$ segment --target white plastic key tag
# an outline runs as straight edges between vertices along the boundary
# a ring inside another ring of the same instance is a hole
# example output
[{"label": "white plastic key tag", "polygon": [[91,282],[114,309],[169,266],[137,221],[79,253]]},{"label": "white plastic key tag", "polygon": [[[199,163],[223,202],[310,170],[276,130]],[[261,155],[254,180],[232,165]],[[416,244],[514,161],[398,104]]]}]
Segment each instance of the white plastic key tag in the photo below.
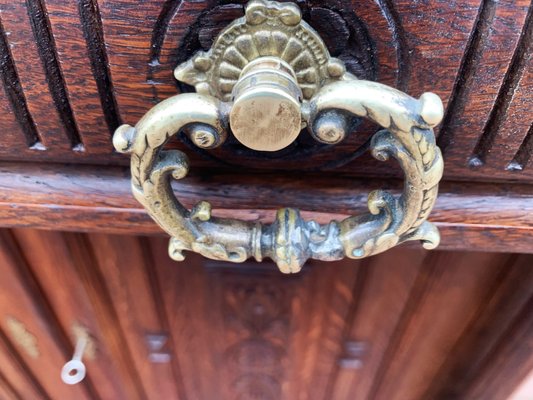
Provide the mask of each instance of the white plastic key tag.
[{"label": "white plastic key tag", "polygon": [[87,343],[87,336],[83,336],[78,339],[74,353],[72,359],[66,363],[63,367],[61,371],[61,378],[64,383],[71,385],[77,384],[83,380],[86,374],[86,368],[84,364],[81,360]]}]

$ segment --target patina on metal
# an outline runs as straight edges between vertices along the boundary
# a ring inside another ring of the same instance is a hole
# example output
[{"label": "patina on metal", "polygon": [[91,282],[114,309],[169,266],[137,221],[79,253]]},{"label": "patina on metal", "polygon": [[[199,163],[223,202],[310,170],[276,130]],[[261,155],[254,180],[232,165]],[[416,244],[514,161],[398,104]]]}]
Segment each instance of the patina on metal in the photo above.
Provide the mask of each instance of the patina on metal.
[{"label": "patina on metal", "polygon": [[[437,228],[426,220],[434,204],[443,170],[442,157],[432,130],[443,117],[443,104],[435,94],[425,93],[417,100],[393,88],[374,82],[359,80],[346,72],[343,63],[331,57],[317,33],[301,19],[300,9],[294,4],[254,0],[247,4],[245,16],[229,25],[216,39],[211,50],[199,53],[175,70],[175,77],[196,87],[197,93],[176,95],[156,105],[133,127],[124,124],[115,131],[113,142],[117,151],[131,153],[132,188],[135,196],[160,226],[171,235],[169,254],[174,260],[184,260],[183,250],[193,251],[213,259],[240,263],[251,257],[259,261],[267,257],[273,259],[283,273],[297,273],[309,258],[329,261],[344,258],[361,258],[382,252],[407,240],[420,240],[427,249],[435,248],[440,240]],[[307,126],[312,136],[322,142],[333,144],[345,137],[347,128],[346,115],[368,118],[384,128],[372,136],[371,154],[380,161],[395,157],[405,173],[404,191],[398,198],[380,189],[370,193],[368,199],[369,213],[322,225],[303,219],[297,209],[287,208],[279,210],[272,225],[212,217],[210,203],[202,201],[188,211],[175,197],[170,185],[171,179],[183,179],[188,173],[188,158],[181,151],[163,149],[170,137],[183,130],[199,147],[212,148],[223,143],[231,129],[237,139],[250,148],[262,151],[274,151],[288,146],[298,135],[301,127]]]},{"label": "patina on metal", "polygon": [[[231,130],[236,139],[249,148],[260,151],[275,151],[285,148],[295,140],[306,122],[302,115],[313,96],[326,84],[354,77],[347,74],[343,62],[331,57],[322,39],[302,18],[300,9],[294,4],[269,1],[251,1],[246,7],[245,16],[234,21],[219,34],[208,52],[199,52],[188,61],[178,66],[173,73],[177,79],[195,87],[197,93],[213,96],[225,102],[232,102],[232,107],[229,114]],[[339,142],[343,136],[329,134],[320,128],[313,137],[318,140],[329,144]],[[205,148],[202,140],[190,137],[197,146]],[[224,140],[214,140],[219,146]]]},{"label": "patina on metal", "polygon": [[272,57],[262,57],[253,61],[244,68],[239,79],[233,88],[233,105],[230,112],[230,124],[233,135],[243,144],[252,149],[260,151],[275,151],[283,149],[292,143],[298,136],[301,130],[301,103],[302,93],[298,85],[292,68],[279,59]]}]

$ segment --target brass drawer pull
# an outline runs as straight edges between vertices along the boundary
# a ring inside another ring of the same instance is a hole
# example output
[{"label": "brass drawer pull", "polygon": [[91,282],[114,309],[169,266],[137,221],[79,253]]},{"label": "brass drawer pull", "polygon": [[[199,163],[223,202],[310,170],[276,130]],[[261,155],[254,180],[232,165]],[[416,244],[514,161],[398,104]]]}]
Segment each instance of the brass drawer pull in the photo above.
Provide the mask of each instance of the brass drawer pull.
[{"label": "brass drawer pull", "polygon": [[[437,228],[426,220],[434,204],[443,170],[442,155],[436,144],[432,128],[442,120],[443,105],[436,94],[425,93],[417,100],[393,88],[374,82],[359,80],[347,72],[342,62],[331,57],[319,36],[301,17],[300,9],[294,4],[255,0],[247,4],[245,17],[235,20],[218,37],[209,52],[201,52],[175,70],[175,78],[195,86],[197,93],[179,94],[157,104],[133,127],[124,124],[115,131],[113,142],[117,151],[131,154],[132,189],[135,196],[160,226],[172,236],[169,247],[170,256],[176,260],[183,260],[182,250],[191,250],[213,259],[242,262],[251,257],[259,261],[266,257],[273,259],[283,273],[297,273],[307,259],[336,260],[346,257],[360,258],[379,253],[408,240],[421,240],[427,250],[436,247],[440,240]],[[181,179],[188,174],[188,158],[181,151],[163,149],[169,138],[183,129],[198,147],[211,148],[221,145],[227,137],[230,125],[235,137],[245,146],[262,151],[274,151],[289,146],[305,125],[316,140],[333,144],[343,139],[347,129],[347,115],[365,117],[385,128],[372,136],[371,154],[380,161],[395,157],[405,173],[404,191],[399,199],[380,189],[369,194],[368,202],[369,213],[322,225],[302,219],[297,209],[287,208],[279,210],[275,221],[270,225],[212,217],[210,203],[201,200],[191,211],[182,206],[171,191],[170,178]]]}]

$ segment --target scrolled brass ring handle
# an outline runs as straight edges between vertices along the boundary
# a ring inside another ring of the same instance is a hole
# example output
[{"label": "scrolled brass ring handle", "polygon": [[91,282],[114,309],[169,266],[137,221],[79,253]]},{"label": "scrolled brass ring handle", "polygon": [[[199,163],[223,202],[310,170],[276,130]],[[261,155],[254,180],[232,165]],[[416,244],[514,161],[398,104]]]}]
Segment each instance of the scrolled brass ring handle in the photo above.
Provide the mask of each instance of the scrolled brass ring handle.
[{"label": "scrolled brass ring handle", "polygon": [[[198,93],[176,95],[156,105],[133,127],[125,125],[118,128],[112,140],[117,151],[131,153],[132,190],[136,198],[163,229],[171,235],[169,254],[173,259],[183,260],[183,250],[194,251],[212,259],[240,262],[252,257],[259,261],[266,257],[273,259],[283,273],[296,273],[309,258],[328,261],[345,257],[361,258],[379,253],[407,240],[421,240],[425,248],[435,248],[440,240],[437,228],[426,220],[434,204],[443,170],[442,156],[436,144],[432,128],[443,118],[442,102],[435,94],[425,93],[418,100],[386,85],[357,79],[345,71],[342,63],[332,58],[316,33],[301,18],[300,10],[294,4],[255,0],[247,5],[245,17],[235,21],[219,35],[210,52],[200,53],[176,69],[175,74],[179,79],[195,86]],[[305,124],[315,139],[334,144],[344,138],[347,128],[345,114],[367,118],[384,128],[371,137],[371,153],[378,160],[396,158],[405,174],[404,191],[398,198],[382,190],[373,191],[368,198],[369,213],[322,225],[302,219],[297,209],[287,208],[278,210],[275,222],[268,224],[213,217],[209,202],[201,201],[188,211],[175,197],[170,184],[171,179],[183,179],[188,173],[187,156],[180,151],[163,149],[170,137],[183,130],[199,147],[212,148],[224,143],[230,128],[237,139],[250,148],[263,151],[274,151],[291,144]]]}]

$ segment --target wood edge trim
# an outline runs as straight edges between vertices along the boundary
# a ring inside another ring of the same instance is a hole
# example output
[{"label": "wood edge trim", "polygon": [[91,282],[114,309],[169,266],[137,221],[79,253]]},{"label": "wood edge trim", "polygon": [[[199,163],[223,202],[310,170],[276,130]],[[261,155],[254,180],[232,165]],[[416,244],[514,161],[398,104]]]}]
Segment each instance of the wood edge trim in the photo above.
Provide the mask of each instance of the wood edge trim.
[{"label": "wood edge trim", "polygon": [[[8,163],[0,163],[0,227],[26,227],[69,231],[151,235],[165,235],[130,194],[130,181],[127,169],[118,167],[79,166]],[[533,185],[446,182],[441,185],[439,199],[429,219],[440,228],[442,239],[440,249],[533,253]],[[341,219],[353,212],[364,212],[367,194],[378,187],[376,181],[338,177],[332,178],[318,175],[295,184],[292,195],[286,185],[291,183],[291,177],[255,176],[239,176],[234,183],[227,184],[228,176],[218,177],[197,176],[175,186],[183,196],[183,203],[189,207],[201,199],[213,199],[214,215],[266,222],[272,221],[279,203],[270,208],[252,209],[249,203],[264,191],[272,195],[277,189],[278,203],[291,197],[293,205],[304,209],[308,200],[311,211],[301,211],[304,218],[323,223],[333,219]],[[331,199],[331,206],[336,212],[315,211],[323,195]],[[398,181],[379,181],[392,188],[398,187]],[[239,187],[235,199],[227,194],[228,189]],[[273,181],[281,184],[281,189],[262,183]],[[304,194],[298,199],[294,198],[294,192]],[[219,204],[230,205],[225,208],[216,208]],[[241,200],[245,205],[239,207]]]}]

